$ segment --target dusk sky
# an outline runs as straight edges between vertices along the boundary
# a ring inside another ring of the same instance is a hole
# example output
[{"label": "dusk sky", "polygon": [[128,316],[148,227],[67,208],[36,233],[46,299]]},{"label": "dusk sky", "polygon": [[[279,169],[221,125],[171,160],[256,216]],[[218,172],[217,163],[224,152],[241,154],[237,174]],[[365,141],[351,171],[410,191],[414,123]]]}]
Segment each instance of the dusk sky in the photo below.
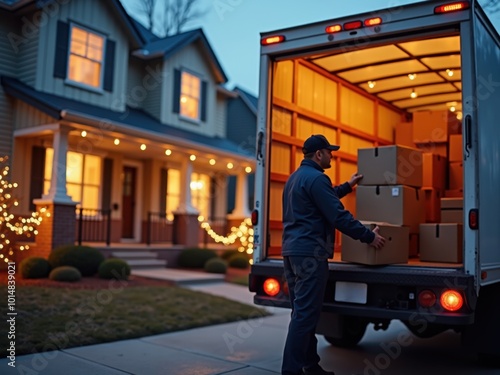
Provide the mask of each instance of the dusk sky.
[{"label": "dusk sky", "polygon": [[[422,1],[408,0],[276,0],[198,0],[198,9],[205,10],[205,15],[187,25],[186,30],[202,27],[213,49],[229,80],[226,86],[230,89],[237,85],[257,96],[258,90],[258,83],[260,39],[260,32],[264,32],[297,25],[336,18],[356,13],[397,6]],[[121,0],[124,6],[130,14],[138,14],[138,0]],[[495,16],[494,21],[498,30],[500,23],[500,11]],[[137,17],[139,21],[146,23],[145,18]]]}]

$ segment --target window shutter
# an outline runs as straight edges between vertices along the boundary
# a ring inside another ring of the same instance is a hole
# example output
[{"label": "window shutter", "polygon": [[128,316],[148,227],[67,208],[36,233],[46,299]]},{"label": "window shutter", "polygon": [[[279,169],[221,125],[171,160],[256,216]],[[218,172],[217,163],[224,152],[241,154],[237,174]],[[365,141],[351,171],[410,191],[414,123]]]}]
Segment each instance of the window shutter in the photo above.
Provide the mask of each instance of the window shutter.
[{"label": "window shutter", "polygon": [[181,81],[181,71],[177,69],[174,69],[174,83],[173,104],[173,112],[176,113],[180,113],[180,101]]},{"label": "window shutter", "polygon": [[161,213],[165,213],[166,211],[166,203],[167,187],[168,173],[167,169],[162,168],[161,170],[160,179],[159,206],[159,212]]},{"label": "window shutter", "polygon": [[206,121],[207,109],[207,87],[208,85],[206,81],[202,81],[201,90],[201,104],[200,102],[201,108],[201,117],[200,115],[201,121]]},{"label": "window shutter", "polygon": [[105,54],[104,75],[103,84],[103,88],[105,91],[112,92],[113,90],[113,78],[114,74],[115,54],[116,43],[111,40],[107,40],[106,45]]},{"label": "window shutter", "polygon": [[106,158],[104,159],[103,168],[102,191],[102,206],[101,204],[102,209],[111,209],[111,199],[112,187],[113,165],[113,159]]},{"label": "window shutter", "polygon": [[54,70],[53,74],[55,78],[56,77],[65,79],[67,75],[68,54],[69,42],[69,26],[66,22],[58,21],[57,26],[57,35],[55,53]]},{"label": "window shutter", "polygon": [[44,179],[45,157],[45,148],[38,146],[32,146],[31,169],[30,201],[30,211],[35,211],[36,207],[32,200],[42,198],[43,192]]}]

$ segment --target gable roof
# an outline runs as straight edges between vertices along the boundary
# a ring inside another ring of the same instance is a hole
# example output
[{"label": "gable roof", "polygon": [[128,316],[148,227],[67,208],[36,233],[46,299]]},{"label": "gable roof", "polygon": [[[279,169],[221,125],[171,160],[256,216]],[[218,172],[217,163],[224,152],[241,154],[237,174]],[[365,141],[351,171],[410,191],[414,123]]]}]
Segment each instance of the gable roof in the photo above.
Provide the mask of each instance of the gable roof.
[{"label": "gable roof", "polygon": [[181,144],[190,145],[202,149],[218,150],[236,156],[246,158],[254,156],[235,143],[227,139],[218,137],[210,137],[164,124],[142,110],[126,106],[124,113],[89,104],[84,103],[71,99],[38,91],[14,78],[6,76],[1,76],[0,81],[6,93],[18,99],[59,120],[66,120],[76,118],[83,123],[106,122],[116,126],[116,130],[128,134],[138,135],[159,142],[174,142]]},{"label": "gable roof", "polygon": [[210,64],[217,76],[219,83],[225,83],[228,79],[221,66],[202,29],[198,28],[193,30],[162,38],[145,43],[140,50],[134,52],[135,56],[145,59],[149,59],[161,57],[165,59],[171,56],[192,43],[199,42],[207,56]]},{"label": "gable roof", "polygon": [[239,96],[245,104],[252,112],[257,117],[258,98],[254,96],[248,92],[237,86],[233,89],[233,90],[238,93]]}]

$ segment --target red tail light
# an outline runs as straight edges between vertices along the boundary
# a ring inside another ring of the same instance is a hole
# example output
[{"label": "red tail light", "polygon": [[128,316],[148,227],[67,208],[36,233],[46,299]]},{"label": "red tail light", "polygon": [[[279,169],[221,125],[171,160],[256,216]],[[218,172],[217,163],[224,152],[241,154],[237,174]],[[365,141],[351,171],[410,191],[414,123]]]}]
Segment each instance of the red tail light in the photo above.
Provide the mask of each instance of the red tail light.
[{"label": "red tail light", "polygon": [[258,212],[256,209],[252,211],[251,216],[251,221],[253,226],[256,226],[258,223]]},{"label": "red tail light", "polygon": [[456,2],[447,4],[441,6],[435,7],[434,12],[435,13],[437,14],[446,13],[464,10],[469,8],[471,6],[470,5],[469,1],[458,1],[460,2]]},{"label": "red tail light", "polygon": [[463,305],[464,301],[462,295],[458,292],[454,290],[447,290],[441,295],[440,300],[440,302],[442,306],[445,310],[452,312],[459,310]]},{"label": "red tail light", "polygon": [[419,293],[418,297],[418,301],[420,305],[421,306],[427,308],[434,306],[437,300],[436,294],[433,291],[429,290],[424,290]]},{"label": "red tail light", "polygon": [[277,36],[273,36],[262,38],[261,41],[261,45],[268,45],[280,43],[284,41],[285,39],[286,38],[282,35],[275,35]]},{"label": "red tail light", "polygon": [[272,297],[277,295],[280,291],[281,287],[280,288],[280,284],[277,279],[271,278],[269,278],[264,281],[263,288],[264,292],[268,295]]},{"label": "red tail light", "polygon": [[345,23],[343,26],[344,30],[352,30],[357,29],[362,27],[363,23],[360,21],[353,21],[351,22]]}]

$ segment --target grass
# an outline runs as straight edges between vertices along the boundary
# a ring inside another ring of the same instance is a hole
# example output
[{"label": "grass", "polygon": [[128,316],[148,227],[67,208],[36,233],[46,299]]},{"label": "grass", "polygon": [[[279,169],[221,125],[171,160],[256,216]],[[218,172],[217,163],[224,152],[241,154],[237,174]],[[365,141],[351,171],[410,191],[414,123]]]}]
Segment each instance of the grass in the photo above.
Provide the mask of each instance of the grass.
[{"label": "grass", "polygon": [[[118,281],[114,288],[94,290],[23,286],[16,286],[15,346],[17,355],[81,346],[134,338],[241,320],[269,315],[265,310],[220,297],[172,286],[165,286],[120,288]],[[0,336],[0,347],[3,352],[9,347],[9,340],[6,333]],[[0,309],[0,315],[7,318],[7,304],[3,303]],[[7,301],[7,287],[1,286],[1,299]]]}]

